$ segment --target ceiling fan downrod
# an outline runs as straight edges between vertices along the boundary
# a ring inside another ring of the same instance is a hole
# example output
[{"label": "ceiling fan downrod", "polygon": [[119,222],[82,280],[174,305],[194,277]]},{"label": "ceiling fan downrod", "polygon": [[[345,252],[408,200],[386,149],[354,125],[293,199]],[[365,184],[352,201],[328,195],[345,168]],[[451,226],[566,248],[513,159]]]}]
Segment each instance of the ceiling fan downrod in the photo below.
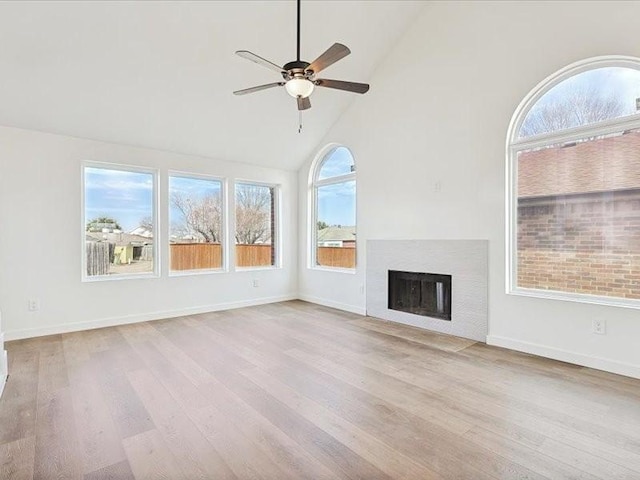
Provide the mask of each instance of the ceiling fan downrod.
[{"label": "ceiling fan downrod", "polygon": [[298,62],[300,62],[300,57],[301,29],[301,0],[297,0],[297,55],[296,57]]}]

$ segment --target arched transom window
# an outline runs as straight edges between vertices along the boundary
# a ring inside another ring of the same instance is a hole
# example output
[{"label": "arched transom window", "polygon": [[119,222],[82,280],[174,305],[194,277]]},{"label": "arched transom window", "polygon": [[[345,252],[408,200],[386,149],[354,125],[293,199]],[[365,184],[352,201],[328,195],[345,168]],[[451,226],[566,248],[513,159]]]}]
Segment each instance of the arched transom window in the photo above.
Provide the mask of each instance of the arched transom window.
[{"label": "arched transom window", "polygon": [[312,173],[312,201],[313,209],[311,231],[311,266],[347,269],[354,269],[356,264],[356,176],[354,159],[348,148],[341,146],[329,148],[318,160]]},{"label": "arched transom window", "polygon": [[640,307],[640,60],[623,56],[594,59],[569,66],[541,83],[523,102],[514,116],[509,135],[508,155],[509,181],[509,291],[513,293]]}]

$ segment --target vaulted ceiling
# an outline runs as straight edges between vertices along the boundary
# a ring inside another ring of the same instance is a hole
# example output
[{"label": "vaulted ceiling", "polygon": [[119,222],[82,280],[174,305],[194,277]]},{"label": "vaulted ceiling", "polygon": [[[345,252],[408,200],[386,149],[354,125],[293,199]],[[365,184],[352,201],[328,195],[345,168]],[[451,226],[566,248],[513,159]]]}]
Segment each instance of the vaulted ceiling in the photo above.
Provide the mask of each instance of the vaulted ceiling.
[{"label": "vaulted ceiling", "polygon": [[[11,126],[293,170],[301,165],[352,101],[366,101],[366,97],[329,89],[316,89],[311,98],[313,108],[303,114],[304,133],[297,134],[298,114],[294,100],[281,87],[239,97],[231,91],[280,80],[278,74],[234,55],[235,50],[247,49],[281,65],[295,58],[295,1],[141,2],[0,2],[0,125]],[[302,1],[302,58],[311,61],[336,41],[348,45],[353,53],[323,72],[322,77],[366,82],[422,7],[423,2],[383,1]],[[375,84],[367,95],[375,95]]]}]

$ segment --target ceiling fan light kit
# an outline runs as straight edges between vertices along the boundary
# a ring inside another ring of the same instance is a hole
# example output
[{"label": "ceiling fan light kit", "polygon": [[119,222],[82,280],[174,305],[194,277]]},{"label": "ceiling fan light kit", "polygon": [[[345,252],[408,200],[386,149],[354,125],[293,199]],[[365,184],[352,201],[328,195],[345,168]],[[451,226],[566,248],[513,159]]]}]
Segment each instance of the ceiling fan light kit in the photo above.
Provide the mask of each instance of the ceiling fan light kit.
[{"label": "ceiling fan light kit", "polygon": [[295,98],[299,97],[306,98],[310,96],[313,91],[315,86],[313,82],[305,78],[295,78],[288,80],[285,84],[285,88],[288,94]]},{"label": "ceiling fan light kit", "polygon": [[288,63],[281,67],[274,63],[246,50],[236,51],[236,55],[275,71],[281,75],[284,81],[275,82],[232,92],[236,95],[242,95],[280,86],[284,86],[288,94],[296,99],[299,111],[309,109],[311,105],[309,98],[316,86],[335,89],[363,94],[369,90],[369,84],[316,78],[316,74],[343,58],[351,53],[348,47],[339,43],[335,43],[315,60],[310,63],[300,60],[300,0],[297,0],[297,60]]}]

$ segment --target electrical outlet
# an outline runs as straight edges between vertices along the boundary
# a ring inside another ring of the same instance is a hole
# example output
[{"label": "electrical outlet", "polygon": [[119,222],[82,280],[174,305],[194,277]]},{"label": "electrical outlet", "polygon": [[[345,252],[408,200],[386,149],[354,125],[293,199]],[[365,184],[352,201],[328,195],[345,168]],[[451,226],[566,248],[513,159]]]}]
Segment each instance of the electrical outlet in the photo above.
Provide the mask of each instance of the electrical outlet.
[{"label": "electrical outlet", "polygon": [[361,295],[364,295],[365,293],[365,287],[364,285],[360,285],[359,290]]},{"label": "electrical outlet", "polygon": [[260,286],[259,280],[258,279],[254,279],[252,283],[254,288],[255,286],[256,288]]},{"label": "electrical outlet", "polygon": [[38,311],[40,308],[40,300],[37,298],[32,298],[28,300],[28,310],[31,311]]},{"label": "electrical outlet", "polygon": [[606,334],[606,321],[604,320],[593,320],[592,327],[593,333],[602,335]]}]

